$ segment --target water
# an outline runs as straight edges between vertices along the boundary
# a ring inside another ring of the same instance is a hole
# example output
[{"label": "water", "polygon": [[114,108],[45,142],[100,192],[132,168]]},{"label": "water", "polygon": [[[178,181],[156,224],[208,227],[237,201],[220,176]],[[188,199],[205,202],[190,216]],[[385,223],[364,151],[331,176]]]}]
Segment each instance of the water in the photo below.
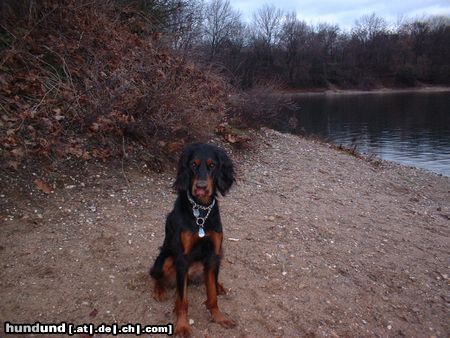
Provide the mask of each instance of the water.
[{"label": "water", "polygon": [[279,128],[285,131],[298,132],[302,131],[308,134],[313,134],[339,145],[352,146],[356,145],[359,152],[375,155],[382,159],[422,168],[445,175],[450,177],[450,92],[420,93],[410,93],[335,95],[309,95],[299,96],[296,100],[300,108],[290,119],[290,123],[285,123]]}]

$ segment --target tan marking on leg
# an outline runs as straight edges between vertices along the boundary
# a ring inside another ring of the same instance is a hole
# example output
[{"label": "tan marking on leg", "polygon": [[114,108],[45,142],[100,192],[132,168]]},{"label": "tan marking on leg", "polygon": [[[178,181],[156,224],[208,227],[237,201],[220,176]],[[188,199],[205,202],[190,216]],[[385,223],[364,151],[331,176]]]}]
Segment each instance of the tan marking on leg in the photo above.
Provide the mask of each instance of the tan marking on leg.
[{"label": "tan marking on leg", "polygon": [[188,255],[197,242],[198,242],[199,238],[197,233],[193,233],[189,231],[185,231],[181,233],[181,241],[183,249],[183,253],[184,255]]},{"label": "tan marking on leg", "polygon": [[207,234],[211,240],[213,244],[214,249],[214,253],[217,255],[221,255],[221,251],[223,238],[223,234],[222,232],[218,232],[210,231],[212,232],[207,232]]},{"label": "tan marking on leg", "polygon": [[177,293],[177,298],[175,304],[175,311],[177,319],[176,320],[175,331],[175,335],[186,337],[190,337],[192,333],[191,327],[188,321],[188,311],[187,278],[188,276],[186,272],[183,287],[183,296],[181,300]]},{"label": "tan marking on leg", "polygon": [[212,317],[213,321],[227,328],[234,327],[236,323],[226,316],[219,310],[217,302],[217,292],[215,275],[214,270],[210,269],[205,272],[205,278],[207,294],[207,298],[206,305],[210,312]]},{"label": "tan marking on leg", "polygon": [[173,258],[168,256],[164,262],[162,269],[163,276],[159,279],[154,281],[153,298],[158,301],[165,301],[167,298],[166,294],[167,284],[175,279],[175,269],[173,263]]}]

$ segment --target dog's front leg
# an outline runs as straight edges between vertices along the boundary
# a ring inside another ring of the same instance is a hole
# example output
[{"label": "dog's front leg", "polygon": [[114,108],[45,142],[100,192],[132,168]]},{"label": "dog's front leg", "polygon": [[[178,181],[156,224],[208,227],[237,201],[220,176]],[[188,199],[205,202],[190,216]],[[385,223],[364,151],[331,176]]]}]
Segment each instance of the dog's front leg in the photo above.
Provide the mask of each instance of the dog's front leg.
[{"label": "dog's front leg", "polygon": [[176,260],[176,273],[177,295],[175,306],[176,319],[175,334],[179,336],[186,337],[190,337],[192,333],[192,330],[189,324],[187,314],[188,316],[188,299],[187,288],[188,266],[188,261],[185,255],[183,255]]},{"label": "dog's front leg", "polygon": [[187,315],[188,311],[187,285],[189,264],[188,254],[189,255],[192,249],[198,240],[198,236],[188,230],[180,233],[180,240],[182,245],[183,251],[176,260],[175,264],[176,268],[177,297],[175,307],[175,312],[177,317],[175,334],[185,337],[190,337],[192,330],[189,324]]},{"label": "dog's front leg", "polygon": [[218,277],[220,266],[221,254],[220,256],[223,235],[222,233],[212,232],[210,236],[214,249],[214,253],[206,263],[205,266],[205,281],[207,294],[207,298],[206,305],[210,312],[212,317],[213,321],[225,327],[232,327],[236,325],[231,319],[226,316],[219,310],[217,301],[218,287],[220,285],[218,282]]}]

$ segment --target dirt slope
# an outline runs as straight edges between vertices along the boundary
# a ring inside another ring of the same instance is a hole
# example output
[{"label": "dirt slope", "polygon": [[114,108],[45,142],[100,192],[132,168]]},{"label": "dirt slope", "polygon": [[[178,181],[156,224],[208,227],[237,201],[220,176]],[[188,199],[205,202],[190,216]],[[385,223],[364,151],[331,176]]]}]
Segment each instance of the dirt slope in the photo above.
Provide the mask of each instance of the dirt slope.
[{"label": "dirt slope", "polygon": [[[246,153],[230,152],[238,171],[238,180],[228,197],[220,199],[225,235],[225,255],[221,278],[230,293],[220,297],[219,306],[239,323],[236,328],[227,330],[209,321],[209,315],[204,305],[205,293],[203,285],[189,287],[190,312],[195,337],[272,337],[276,336],[341,337],[381,336],[445,337],[450,334],[448,315],[449,296],[450,210],[450,179],[421,171],[387,163],[377,166],[333,149],[327,145],[265,129],[254,135],[256,146]],[[16,323],[30,322],[119,323],[164,324],[173,321],[173,298],[164,303],[157,303],[150,296],[151,282],[146,274],[163,238],[163,224],[175,198],[171,191],[173,173],[159,174],[133,169],[127,170],[128,186],[120,170],[100,169],[96,172],[61,178],[51,195],[16,187],[14,178],[3,173],[1,178],[0,297],[0,335],[5,321]]]}]

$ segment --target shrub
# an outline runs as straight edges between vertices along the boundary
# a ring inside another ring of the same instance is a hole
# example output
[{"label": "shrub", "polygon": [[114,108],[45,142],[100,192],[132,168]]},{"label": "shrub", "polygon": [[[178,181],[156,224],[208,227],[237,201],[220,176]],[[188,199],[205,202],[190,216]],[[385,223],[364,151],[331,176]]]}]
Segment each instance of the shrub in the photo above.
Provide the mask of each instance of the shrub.
[{"label": "shrub", "polygon": [[448,65],[437,65],[433,67],[432,66],[431,78],[431,82],[438,84],[446,84],[450,83],[450,66]]},{"label": "shrub", "polygon": [[[120,15],[122,8],[116,7],[109,2],[93,1],[36,1],[29,4],[38,4],[33,10],[39,19],[31,20],[22,15],[23,9],[9,9],[0,37],[8,36],[3,41],[5,48],[1,50],[0,101],[2,112],[0,116],[0,141],[2,162],[15,167],[26,158],[54,160],[70,157],[86,160],[92,158],[104,159],[124,152],[124,139],[130,138],[140,143],[140,147],[134,147],[134,142],[128,142],[126,153],[144,146],[147,152],[168,152],[175,144],[204,139],[210,134],[225,112],[227,99],[222,80],[213,74],[199,69],[182,58],[174,55],[150,36],[134,34],[127,22],[115,20]],[[135,21],[137,16],[129,16]]]},{"label": "shrub", "polygon": [[404,66],[398,70],[395,77],[397,82],[402,85],[409,86],[415,86],[417,83],[417,77],[414,68],[411,66]]},{"label": "shrub", "polygon": [[231,107],[230,116],[245,126],[252,127],[259,127],[263,125],[268,125],[270,126],[277,122],[283,113],[284,113],[298,109],[296,105],[287,95],[277,92],[276,88],[272,85],[258,85],[248,90],[248,91],[233,95],[230,99]]}]

